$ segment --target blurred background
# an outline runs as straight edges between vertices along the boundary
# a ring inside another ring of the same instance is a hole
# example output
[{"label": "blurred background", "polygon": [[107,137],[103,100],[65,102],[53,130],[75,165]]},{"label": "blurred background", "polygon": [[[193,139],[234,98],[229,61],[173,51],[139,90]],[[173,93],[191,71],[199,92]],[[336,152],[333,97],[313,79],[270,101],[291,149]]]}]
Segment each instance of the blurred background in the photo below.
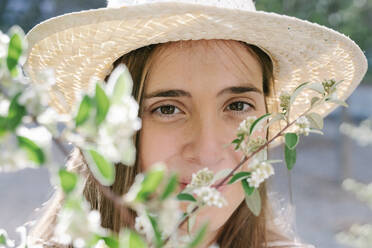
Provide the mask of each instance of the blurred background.
[{"label": "blurred background", "polygon": [[[271,179],[270,188],[272,192],[278,192],[283,199],[288,202],[292,191],[292,200],[295,206],[295,231],[301,240],[321,248],[348,247],[336,242],[335,235],[339,232],[348,229],[352,224],[357,223],[361,224],[372,223],[372,210],[365,204],[357,200],[354,195],[342,189],[341,184],[345,178],[353,178],[365,184],[372,182],[372,145],[366,146],[361,146],[353,139],[342,134],[339,129],[341,123],[349,123],[357,125],[367,118],[372,119],[372,70],[369,70],[362,83],[347,100],[349,108],[339,107],[325,119],[324,135],[313,134],[302,139],[298,147],[297,163],[289,176],[284,164],[276,166],[276,176]],[[361,47],[368,59],[369,67],[372,62],[372,0],[320,0],[316,1],[302,0],[256,0],[256,9],[289,15],[321,24],[339,31],[350,37]],[[0,173],[0,228],[6,228],[12,238],[17,239],[15,228],[37,217],[35,210],[51,196],[53,191],[46,169],[28,169],[13,173]],[[4,33],[14,24],[21,26],[26,32],[36,24],[51,17],[74,11],[103,7],[107,4],[105,0],[76,0],[72,1],[52,0],[0,0],[0,28]],[[283,158],[281,146],[269,155],[273,158]]]}]

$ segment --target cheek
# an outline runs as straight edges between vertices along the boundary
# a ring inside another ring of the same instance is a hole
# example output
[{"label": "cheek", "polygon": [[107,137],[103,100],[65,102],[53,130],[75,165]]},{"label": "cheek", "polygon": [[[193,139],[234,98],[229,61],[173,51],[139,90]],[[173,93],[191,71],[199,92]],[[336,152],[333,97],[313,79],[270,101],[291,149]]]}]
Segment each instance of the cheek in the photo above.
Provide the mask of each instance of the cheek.
[{"label": "cheek", "polygon": [[142,126],[139,137],[139,165],[142,170],[146,170],[151,167],[154,163],[162,161],[164,162],[176,153],[178,148],[177,147],[178,133],[171,129],[166,129],[157,125],[155,125],[146,119],[142,119]]}]

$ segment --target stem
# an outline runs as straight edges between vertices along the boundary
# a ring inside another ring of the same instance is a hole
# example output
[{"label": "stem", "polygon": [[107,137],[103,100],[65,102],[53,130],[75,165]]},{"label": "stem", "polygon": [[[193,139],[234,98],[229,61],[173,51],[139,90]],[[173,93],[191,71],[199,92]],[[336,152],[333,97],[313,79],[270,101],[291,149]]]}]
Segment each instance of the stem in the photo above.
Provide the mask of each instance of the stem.
[{"label": "stem", "polygon": [[[283,132],[296,122],[297,119],[289,123],[287,121],[287,125],[279,132],[272,138],[259,148],[259,149],[252,153],[248,156],[244,156],[242,160],[225,178],[220,182],[216,185],[211,187],[215,187],[217,189],[223,185],[229,178],[233,176],[233,175],[242,165],[256,154],[262,150],[275,140],[277,138],[283,134]],[[184,218],[180,223],[177,228],[177,229],[185,223],[189,219],[191,215],[197,211],[200,207],[201,206],[196,206],[196,207],[192,209],[191,213]],[[313,108],[309,108],[309,109],[299,116],[300,117],[305,115]],[[169,235],[165,240],[163,244],[165,245],[168,241],[169,241],[170,237]]]}]

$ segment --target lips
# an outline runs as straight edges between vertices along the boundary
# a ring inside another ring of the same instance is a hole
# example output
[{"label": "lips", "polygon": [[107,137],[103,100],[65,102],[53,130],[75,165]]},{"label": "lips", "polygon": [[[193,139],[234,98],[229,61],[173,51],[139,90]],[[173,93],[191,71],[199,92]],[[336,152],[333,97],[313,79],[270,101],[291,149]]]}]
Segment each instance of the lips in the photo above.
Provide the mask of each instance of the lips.
[{"label": "lips", "polygon": [[185,189],[188,183],[189,185],[189,183],[180,182],[179,184],[181,191]]}]

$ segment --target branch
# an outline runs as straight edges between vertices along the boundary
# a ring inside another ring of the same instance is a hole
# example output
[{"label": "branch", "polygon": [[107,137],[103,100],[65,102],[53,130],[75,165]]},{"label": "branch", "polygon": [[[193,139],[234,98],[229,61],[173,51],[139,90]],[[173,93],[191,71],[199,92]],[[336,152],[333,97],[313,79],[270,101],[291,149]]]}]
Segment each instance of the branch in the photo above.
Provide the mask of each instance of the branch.
[{"label": "branch", "polygon": [[[266,147],[271,143],[277,138],[283,134],[283,132],[296,122],[297,119],[289,123],[279,132],[272,138],[259,148],[259,149],[252,153],[248,156],[244,156],[244,157],[240,163],[220,182],[216,185],[211,187],[215,187],[217,189],[224,185],[225,182],[231,177],[232,177],[235,172],[247,161]],[[177,228],[179,228],[185,223],[186,223],[192,214],[196,212],[200,207],[201,206],[195,206],[197,207],[193,208],[189,215],[185,216],[183,220],[180,223]],[[312,108],[310,108],[301,115],[299,117],[306,115]],[[164,245],[169,241],[170,237],[169,235],[164,241]]]}]

